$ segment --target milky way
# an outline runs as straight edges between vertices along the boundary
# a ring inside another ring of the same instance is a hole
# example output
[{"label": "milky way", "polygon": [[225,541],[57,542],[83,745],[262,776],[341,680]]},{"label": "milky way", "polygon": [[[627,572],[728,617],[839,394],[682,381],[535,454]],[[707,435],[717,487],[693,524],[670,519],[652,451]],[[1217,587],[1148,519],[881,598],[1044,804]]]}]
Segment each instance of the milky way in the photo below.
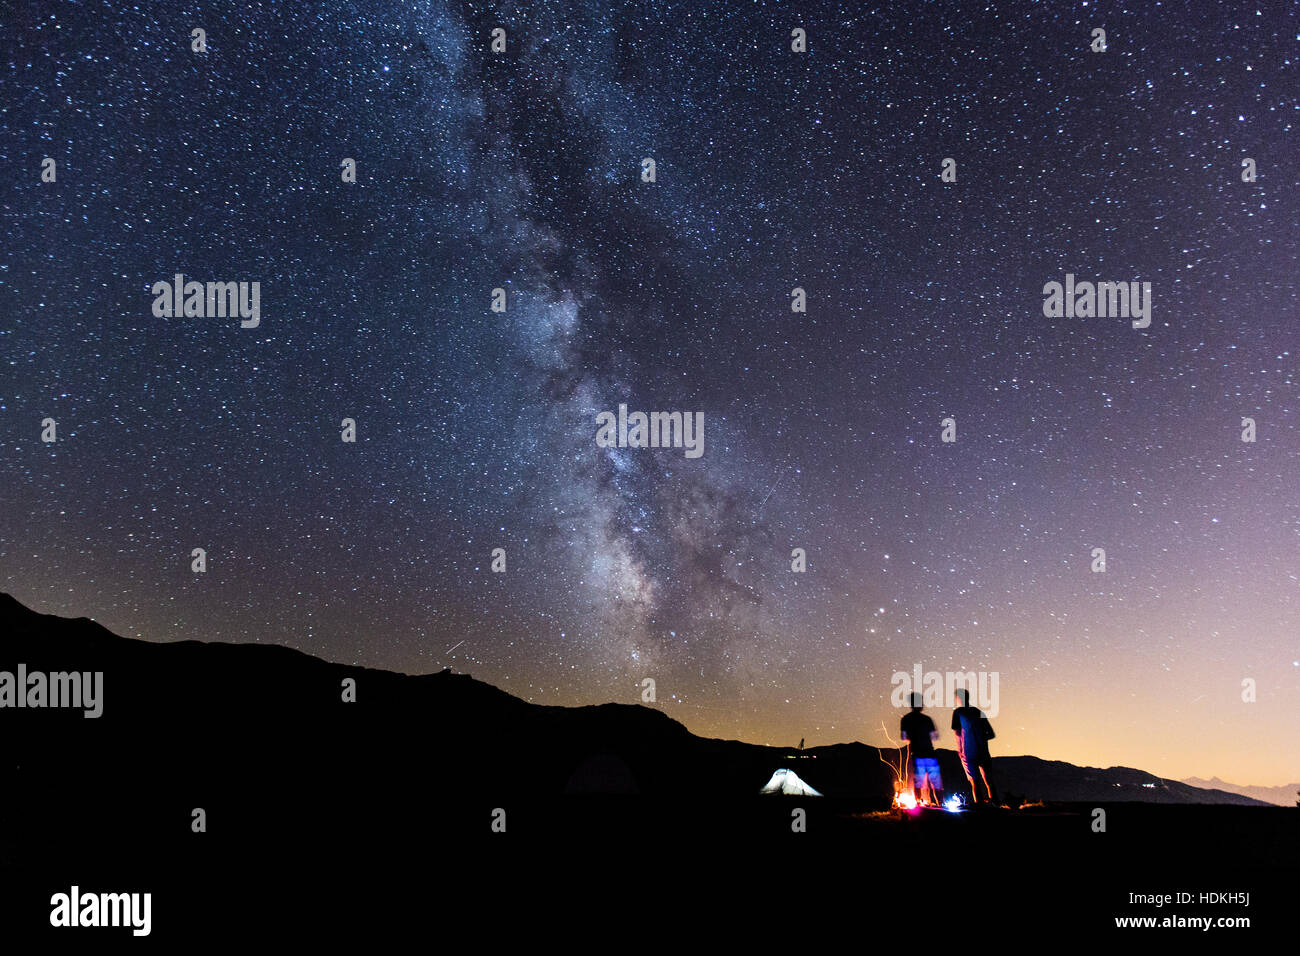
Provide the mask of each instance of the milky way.
[{"label": "milky way", "polygon": [[[1297,422],[1299,22],[1273,8],[1208,4],[929,4],[908,15],[850,4],[396,4],[377,1],[289,10],[276,4],[28,5],[3,37],[0,161],[6,175],[0,272],[0,583],[39,611],[87,616],[135,637],[280,642],[332,659],[419,673],[451,665],[538,703],[637,702],[649,676],[660,707],[697,732],[769,742],[883,741],[893,671],[982,670],[1001,673],[1000,751],[1272,784],[1300,777]],[[261,283],[261,321],[153,316],[151,286],[174,276]],[[597,446],[595,416],[619,408],[704,413],[705,453]],[[1044,317],[1043,286],[1066,278],[1151,282],[1152,324],[1142,329],[1119,317]],[[357,421],[356,444],[339,440],[344,417]],[[208,572],[191,572],[193,548],[207,550]],[[191,29],[206,30],[207,52],[191,51]],[[807,53],[791,50],[793,28],[807,31]],[[1107,30],[1106,52],[1090,50],[1094,27]],[[58,441],[40,441],[45,418],[57,421]]]}]

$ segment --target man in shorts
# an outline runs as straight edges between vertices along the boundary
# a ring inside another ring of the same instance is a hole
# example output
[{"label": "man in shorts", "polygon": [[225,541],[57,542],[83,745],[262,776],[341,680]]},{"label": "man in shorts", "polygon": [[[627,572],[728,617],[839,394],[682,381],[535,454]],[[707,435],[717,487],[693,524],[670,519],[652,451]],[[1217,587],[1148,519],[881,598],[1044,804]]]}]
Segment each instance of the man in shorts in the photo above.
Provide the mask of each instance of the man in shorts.
[{"label": "man in shorts", "polygon": [[[969,705],[969,689],[959,687],[955,693],[956,708],[953,715],[952,725],[964,771],[970,782],[973,801],[977,804],[984,802],[997,806],[998,800],[992,780],[991,756],[987,744],[995,735],[989,721],[979,709]],[[977,779],[983,784],[987,800],[981,801]]]},{"label": "man in shorts", "polygon": [[[911,711],[902,718],[900,725],[900,736],[910,744],[910,755],[912,764],[913,790],[918,804],[925,803],[936,806],[942,805],[942,782],[933,743],[938,740],[938,733],[931,718],[922,713],[923,694],[913,692],[911,696]],[[928,789],[930,800],[923,799]]]}]

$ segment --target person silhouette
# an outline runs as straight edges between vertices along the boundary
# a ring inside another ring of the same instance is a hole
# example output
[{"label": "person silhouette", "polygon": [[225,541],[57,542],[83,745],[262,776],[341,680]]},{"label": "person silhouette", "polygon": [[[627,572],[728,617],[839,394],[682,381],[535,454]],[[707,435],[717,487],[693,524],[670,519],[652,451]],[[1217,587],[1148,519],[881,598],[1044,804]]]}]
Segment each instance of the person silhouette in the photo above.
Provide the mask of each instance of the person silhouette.
[{"label": "person silhouette", "polygon": [[[900,736],[909,743],[912,766],[913,790],[918,805],[927,802],[938,807],[943,803],[943,786],[934,747],[939,735],[931,718],[922,713],[923,697],[921,693],[914,692],[910,695],[911,711],[903,717],[900,723]],[[925,799],[928,790],[929,801]]]},{"label": "person silhouette", "polygon": [[952,724],[962,765],[971,787],[972,797],[975,804],[981,803],[977,778],[983,783],[987,803],[997,806],[998,800],[994,783],[988,741],[995,737],[991,724],[982,712],[969,704],[969,689],[959,687],[955,692],[955,706]]}]

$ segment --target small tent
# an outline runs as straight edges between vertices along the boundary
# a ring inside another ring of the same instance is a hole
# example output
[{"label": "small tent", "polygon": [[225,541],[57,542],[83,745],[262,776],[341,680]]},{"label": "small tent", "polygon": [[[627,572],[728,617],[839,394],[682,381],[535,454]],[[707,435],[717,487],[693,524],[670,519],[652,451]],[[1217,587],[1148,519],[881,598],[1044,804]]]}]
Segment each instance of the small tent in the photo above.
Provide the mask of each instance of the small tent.
[{"label": "small tent", "polygon": [[780,768],[774,772],[771,778],[760,792],[766,794],[777,794],[801,796],[814,796],[819,797],[823,795],[803,781],[794,771],[787,768]]}]

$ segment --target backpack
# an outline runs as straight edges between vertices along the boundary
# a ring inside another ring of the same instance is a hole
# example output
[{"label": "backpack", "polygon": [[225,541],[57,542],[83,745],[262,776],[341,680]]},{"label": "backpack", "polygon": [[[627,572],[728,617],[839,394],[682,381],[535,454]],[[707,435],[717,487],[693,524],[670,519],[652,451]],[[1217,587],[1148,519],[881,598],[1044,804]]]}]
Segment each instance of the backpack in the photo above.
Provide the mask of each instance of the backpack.
[{"label": "backpack", "polygon": [[994,739],[996,735],[987,717],[981,715],[980,721],[981,727],[981,731],[985,741]]}]

